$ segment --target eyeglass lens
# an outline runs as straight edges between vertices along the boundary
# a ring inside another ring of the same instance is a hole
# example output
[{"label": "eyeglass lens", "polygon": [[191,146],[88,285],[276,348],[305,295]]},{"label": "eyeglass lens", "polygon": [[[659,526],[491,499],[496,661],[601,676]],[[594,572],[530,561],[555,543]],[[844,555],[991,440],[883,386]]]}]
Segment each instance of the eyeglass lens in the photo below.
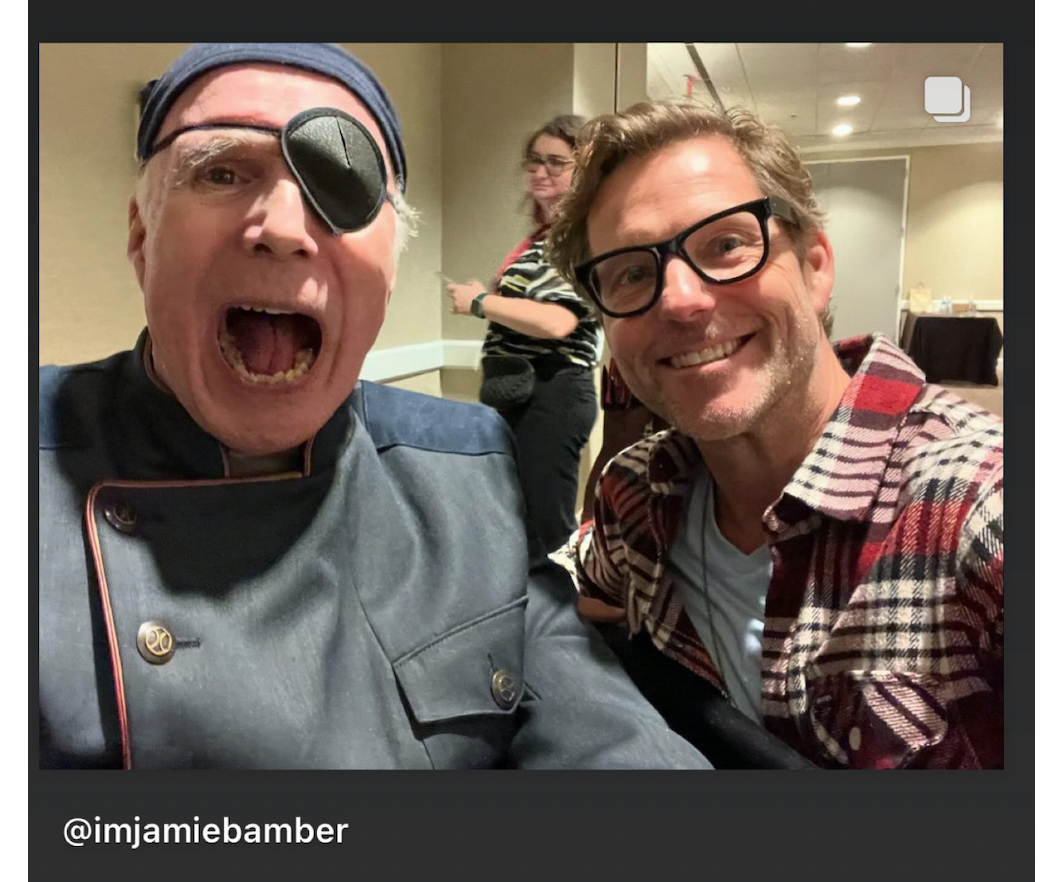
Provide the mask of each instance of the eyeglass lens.
[{"label": "eyeglass lens", "polygon": [[547,171],[552,174],[559,174],[574,162],[570,159],[565,159],[558,157],[548,157],[544,158],[532,156],[524,161],[524,168],[529,171],[534,171],[544,165]]},{"label": "eyeglass lens", "polygon": [[[679,256],[684,257],[691,266],[710,280],[721,282],[733,281],[748,274],[758,267],[765,255],[765,239],[759,218],[749,211],[742,211],[708,223],[688,235],[681,245]],[[614,312],[629,312],[647,306],[661,288],[661,257],[653,250],[642,249],[613,255],[593,267],[590,278],[594,290],[603,305]]]}]

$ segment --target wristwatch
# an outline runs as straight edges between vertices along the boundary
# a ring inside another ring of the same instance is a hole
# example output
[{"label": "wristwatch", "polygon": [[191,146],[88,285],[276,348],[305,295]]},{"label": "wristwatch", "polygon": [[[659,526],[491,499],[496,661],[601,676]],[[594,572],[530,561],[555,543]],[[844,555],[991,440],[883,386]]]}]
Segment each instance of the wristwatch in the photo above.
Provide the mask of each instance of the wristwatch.
[{"label": "wristwatch", "polygon": [[471,314],[481,319],[485,318],[483,310],[482,299],[487,296],[488,296],[489,292],[485,291],[473,299],[470,305],[470,310]]}]

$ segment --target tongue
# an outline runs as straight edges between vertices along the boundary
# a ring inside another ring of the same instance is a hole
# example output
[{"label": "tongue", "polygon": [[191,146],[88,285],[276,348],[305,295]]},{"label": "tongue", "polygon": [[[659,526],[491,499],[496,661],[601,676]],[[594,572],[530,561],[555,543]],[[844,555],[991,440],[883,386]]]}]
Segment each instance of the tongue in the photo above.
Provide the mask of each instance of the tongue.
[{"label": "tongue", "polygon": [[245,367],[254,374],[272,375],[294,368],[296,352],[311,346],[311,332],[312,320],[303,315],[276,315],[235,309],[228,314],[227,329],[241,355]]}]

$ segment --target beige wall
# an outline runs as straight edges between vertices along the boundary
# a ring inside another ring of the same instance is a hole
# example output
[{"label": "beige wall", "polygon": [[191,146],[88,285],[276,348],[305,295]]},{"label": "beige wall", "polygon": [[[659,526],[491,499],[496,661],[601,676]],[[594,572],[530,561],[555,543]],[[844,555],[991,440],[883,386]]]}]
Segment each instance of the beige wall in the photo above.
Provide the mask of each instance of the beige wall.
[{"label": "beige wall", "polygon": [[125,258],[128,201],[134,181],[135,112],[138,89],[172,60],[184,44],[40,44],[39,51],[39,362],[68,363],[96,359],[131,346],[145,323],[141,299],[132,269]]},{"label": "beige wall", "polygon": [[905,253],[905,288],[924,282],[937,298],[989,300],[1003,300],[1003,144],[977,144],[914,151],[911,159],[908,212],[908,241],[912,247]]},{"label": "beige wall", "polygon": [[979,144],[835,153],[808,153],[805,160],[861,158],[888,155],[910,155],[904,266],[904,292],[921,283],[932,291],[934,298],[992,300],[1003,300],[1003,146],[1000,142]]},{"label": "beige wall", "polygon": [[[507,253],[530,231],[531,221],[522,200],[527,189],[521,165],[525,140],[531,131],[558,114],[572,112],[574,44],[451,44],[442,47],[442,215],[443,219],[442,272],[460,282],[476,278],[489,285]],[[455,316],[444,309],[442,328],[445,339],[483,339],[486,324],[472,316]],[[441,282],[432,280],[437,299],[443,297]]]},{"label": "beige wall", "polygon": [[573,95],[571,112],[589,118],[612,112],[615,108],[616,49],[615,43],[575,43],[574,48],[574,72]]},{"label": "beige wall", "polygon": [[647,43],[619,43],[617,55],[617,95],[616,100],[618,111],[625,110],[634,103],[647,100]]},{"label": "beige wall", "polygon": [[[124,256],[127,207],[135,176],[134,150],[136,93],[144,82],[159,75],[187,44],[41,44],[39,105],[40,363],[68,363],[96,359],[130,347],[144,324],[141,296],[131,269]],[[440,113],[441,58],[439,44],[348,44],[373,69],[391,94],[402,119],[408,163],[408,200],[423,213],[420,231],[402,262],[388,317],[376,345],[383,347],[431,341],[441,336],[441,307],[435,296],[434,273],[439,267],[442,236]]]},{"label": "beige wall", "polygon": [[412,240],[401,261],[397,281],[386,319],[374,348],[381,348],[427,342],[441,338],[441,305],[435,296],[436,271],[440,268],[443,227],[442,192],[442,147],[438,134],[441,129],[441,44],[363,43],[345,43],[344,45],[371,68],[389,93],[400,117],[407,160],[407,199],[421,214],[418,236]]}]

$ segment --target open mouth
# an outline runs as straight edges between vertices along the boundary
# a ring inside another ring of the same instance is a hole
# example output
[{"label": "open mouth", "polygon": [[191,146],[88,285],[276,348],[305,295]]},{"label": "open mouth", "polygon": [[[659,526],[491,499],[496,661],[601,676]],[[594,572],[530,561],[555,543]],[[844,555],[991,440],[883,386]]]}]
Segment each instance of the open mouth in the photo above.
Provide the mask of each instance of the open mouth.
[{"label": "open mouth", "polygon": [[306,315],[290,311],[247,305],[228,309],[219,336],[220,349],[226,361],[243,381],[254,384],[273,385],[291,383],[305,376],[315,362],[322,343],[321,328],[316,320]]},{"label": "open mouth", "polygon": [[720,343],[710,347],[660,360],[660,363],[677,368],[682,368],[710,364],[728,358],[740,349],[754,334],[749,334],[744,336]]}]

